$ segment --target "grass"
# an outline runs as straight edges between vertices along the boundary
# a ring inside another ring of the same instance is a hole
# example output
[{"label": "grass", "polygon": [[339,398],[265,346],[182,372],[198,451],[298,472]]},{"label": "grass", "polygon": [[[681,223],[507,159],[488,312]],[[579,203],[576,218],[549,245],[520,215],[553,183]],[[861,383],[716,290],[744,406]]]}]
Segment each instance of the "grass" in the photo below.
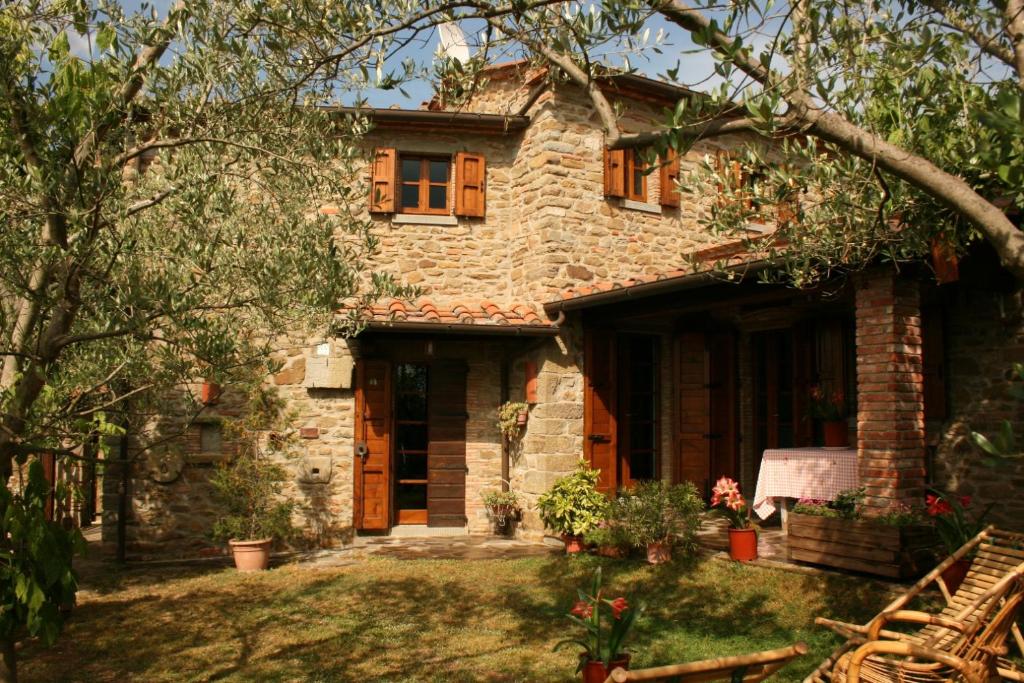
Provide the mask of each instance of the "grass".
[{"label": "grass", "polygon": [[574,599],[576,590],[601,563],[609,592],[648,606],[631,638],[634,668],[773,648],[805,640],[812,652],[780,672],[776,680],[801,680],[838,642],[829,632],[812,624],[816,615],[864,621],[888,601],[885,586],[862,578],[809,576],[708,559],[653,567],[629,561],[560,557],[489,561],[395,560],[371,559],[354,566],[331,568],[287,566],[257,575],[242,575],[228,569],[112,572],[88,583],[65,633],[53,649],[29,642],[20,653],[21,681],[572,681],[576,655],[571,651],[551,652],[552,645],[572,631],[564,616]]}]

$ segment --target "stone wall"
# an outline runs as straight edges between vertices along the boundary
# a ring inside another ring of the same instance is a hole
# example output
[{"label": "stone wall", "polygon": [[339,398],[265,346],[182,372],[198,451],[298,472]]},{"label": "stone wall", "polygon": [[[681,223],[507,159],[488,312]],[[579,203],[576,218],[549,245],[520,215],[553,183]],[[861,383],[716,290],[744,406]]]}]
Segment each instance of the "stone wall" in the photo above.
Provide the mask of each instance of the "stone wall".
[{"label": "stone wall", "polygon": [[947,285],[941,288],[941,305],[945,315],[944,323],[949,414],[947,420],[929,423],[929,438],[936,448],[932,476],[938,488],[973,497],[973,508],[979,511],[992,504],[989,521],[1005,527],[1024,531],[1024,457],[1000,467],[990,467],[983,463],[983,454],[973,443],[969,435],[972,430],[991,435],[1000,429],[1002,420],[1008,419],[1015,425],[1019,444],[1024,438],[1024,404],[1008,395],[1007,389],[1016,382],[1010,378],[1011,363],[1024,361],[1024,310],[1020,293],[1003,288],[980,287],[969,284]]}]

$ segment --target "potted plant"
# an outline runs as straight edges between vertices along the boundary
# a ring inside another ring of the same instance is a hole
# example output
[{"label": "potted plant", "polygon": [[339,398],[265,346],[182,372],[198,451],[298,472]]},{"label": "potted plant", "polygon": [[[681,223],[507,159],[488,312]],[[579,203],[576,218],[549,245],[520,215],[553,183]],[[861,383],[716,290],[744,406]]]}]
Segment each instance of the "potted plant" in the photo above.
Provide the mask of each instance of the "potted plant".
[{"label": "potted plant", "polygon": [[845,416],[845,401],[843,392],[838,390],[828,394],[819,386],[811,387],[808,411],[812,418],[822,421],[825,447],[844,447],[848,445],[848,426]]},{"label": "potted plant", "polygon": [[[985,525],[984,521],[993,505],[988,506],[977,516],[970,510],[972,501],[970,496],[958,496],[932,489],[926,496],[926,511],[928,516],[932,518],[936,532],[947,556],[951,555],[984,529]],[[956,591],[966,576],[971,564],[971,557],[965,557],[956,561],[942,573],[942,577],[951,593]]]},{"label": "potted plant", "polygon": [[757,559],[757,530],[751,519],[749,506],[741,494],[738,483],[727,477],[721,477],[712,489],[711,507],[728,520],[729,552],[731,559],[738,561],[751,561]]},{"label": "potted plant", "polygon": [[624,558],[633,544],[627,528],[620,498],[607,505],[604,518],[593,528],[584,534],[584,541],[587,546],[593,548],[595,553],[601,556],[613,558]]},{"label": "potted plant", "polygon": [[583,683],[603,683],[615,668],[628,669],[630,656],[622,647],[641,609],[633,609],[625,597],[610,599],[604,597],[601,585],[601,568],[594,573],[591,591],[578,590],[578,599],[568,615],[569,619],[584,630],[582,637],[570,638],[561,641],[554,646],[555,652],[568,644],[583,647],[576,671],[583,674]]},{"label": "potted plant", "polygon": [[582,458],[574,472],[555,481],[552,487],[538,498],[537,505],[540,517],[545,526],[561,536],[566,546],[567,553],[577,553],[583,550],[582,535],[596,526],[603,518],[603,514],[608,502],[607,498],[596,489],[600,471],[590,468]]},{"label": "potted plant", "polygon": [[485,492],[482,497],[487,510],[488,516],[494,525],[495,533],[499,535],[505,535],[509,533],[512,526],[512,522],[519,518],[521,511],[519,500],[517,495],[512,489],[505,491],[498,490]]},{"label": "potted plant", "polygon": [[528,404],[521,402],[506,402],[499,407],[498,412],[498,420],[497,425],[501,433],[506,441],[510,441],[520,435],[527,425],[529,413],[529,408]]},{"label": "potted plant", "polygon": [[677,485],[670,485],[660,481],[645,481],[637,484],[633,490],[624,492],[616,503],[621,509],[629,535],[635,545],[646,549],[648,563],[659,564],[671,560],[673,546],[682,546],[692,550],[695,546],[695,539],[704,505],[694,485],[688,482]]},{"label": "potted plant", "polygon": [[254,571],[267,569],[273,540],[287,540],[294,532],[291,519],[293,505],[279,500],[285,473],[284,469],[259,452],[257,448],[251,447],[242,450],[234,460],[221,465],[210,478],[215,497],[225,510],[224,514],[215,521],[212,534],[215,540],[227,541],[232,552],[238,571]]},{"label": "potted plant", "polygon": [[217,403],[221,395],[222,391],[221,385],[212,381],[204,381],[200,386],[200,400],[205,405],[212,405]]}]

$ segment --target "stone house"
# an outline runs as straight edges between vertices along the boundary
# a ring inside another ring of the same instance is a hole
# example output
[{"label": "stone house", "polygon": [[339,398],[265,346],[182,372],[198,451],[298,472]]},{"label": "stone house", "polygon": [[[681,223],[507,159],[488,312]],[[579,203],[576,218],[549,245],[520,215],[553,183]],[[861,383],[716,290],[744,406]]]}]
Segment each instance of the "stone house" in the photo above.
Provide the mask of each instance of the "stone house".
[{"label": "stone house", "polygon": [[[819,444],[822,425],[804,417],[811,386],[844,391],[868,505],[878,512],[919,501],[928,482],[1000,501],[997,520],[1020,528],[1024,469],[995,472],[979,465],[967,428],[991,429],[1002,417],[1020,418],[1020,407],[1004,395],[1010,361],[1024,359],[1020,294],[983,246],[961,262],[958,282],[939,285],[927,263],[872,268],[834,286],[810,292],[757,283],[753,273],[772,264],[745,262],[747,276],[732,284],[685,265],[739,257],[738,248],[708,234],[698,217],[713,197],[681,197],[673,181],[690,166],[738,141],[719,138],[645,176],[632,152],[606,152],[600,124],[583,92],[569,85],[554,87],[522,62],[491,67],[478,93],[458,109],[369,110],[376,128],[365,138],[367,206],[382,248],[371,268],[394,273],[423,292],[415,301],[388,301],[362,312],[366,328],[355,338],[300,339],[282,358],[284,368],[269,380],[294,412],[302,446],[287,465],[294,478],[288,485],[308,529],[323,544],[339,543],[355,533],[386,533],[416,525],[484,534],[490,527],[480,495],[509,481],[527,508],[516,533],[537,539],[544,533],[534,508],[536,498],[583,457],[602,470],[601,486],[610,493],[640,479],[691,480],[705,493],[718,475],[733,475],[751,495],[764,448]],[[128,546],[133,553],[191,553],[204,546],[214,511],[205,482],[211,464],[225,457],[217,417],[235,411],[228,391],[189,431],[181,460],[163,474],[151,463],[138,463],[126,474]],[[625,130],[646,131],[687,91],[631,74],[605,78],[603,88],[622,105]],[[509,400],[529,403],[529,418],[521,438],[506,444],[496,424],[498,406]],[[108,477],[104,537],[114,541],[117,478]]]}]

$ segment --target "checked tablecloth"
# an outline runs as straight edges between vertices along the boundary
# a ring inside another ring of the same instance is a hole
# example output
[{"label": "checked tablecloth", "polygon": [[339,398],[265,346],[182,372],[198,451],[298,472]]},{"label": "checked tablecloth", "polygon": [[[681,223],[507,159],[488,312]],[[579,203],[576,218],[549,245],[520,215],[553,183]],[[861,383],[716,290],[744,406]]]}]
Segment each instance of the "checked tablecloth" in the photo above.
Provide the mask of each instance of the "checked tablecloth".
[{"label": "checked tablecloth", "polygon": [[774,498],[808,498],[824,500],[831,500],[841,491],[859,486],[856,448],[833,449],[829,448],[788,448],[784,449],[771,449],[764,451],[754,497],[753,509],[763,520],[775,511]]}]

